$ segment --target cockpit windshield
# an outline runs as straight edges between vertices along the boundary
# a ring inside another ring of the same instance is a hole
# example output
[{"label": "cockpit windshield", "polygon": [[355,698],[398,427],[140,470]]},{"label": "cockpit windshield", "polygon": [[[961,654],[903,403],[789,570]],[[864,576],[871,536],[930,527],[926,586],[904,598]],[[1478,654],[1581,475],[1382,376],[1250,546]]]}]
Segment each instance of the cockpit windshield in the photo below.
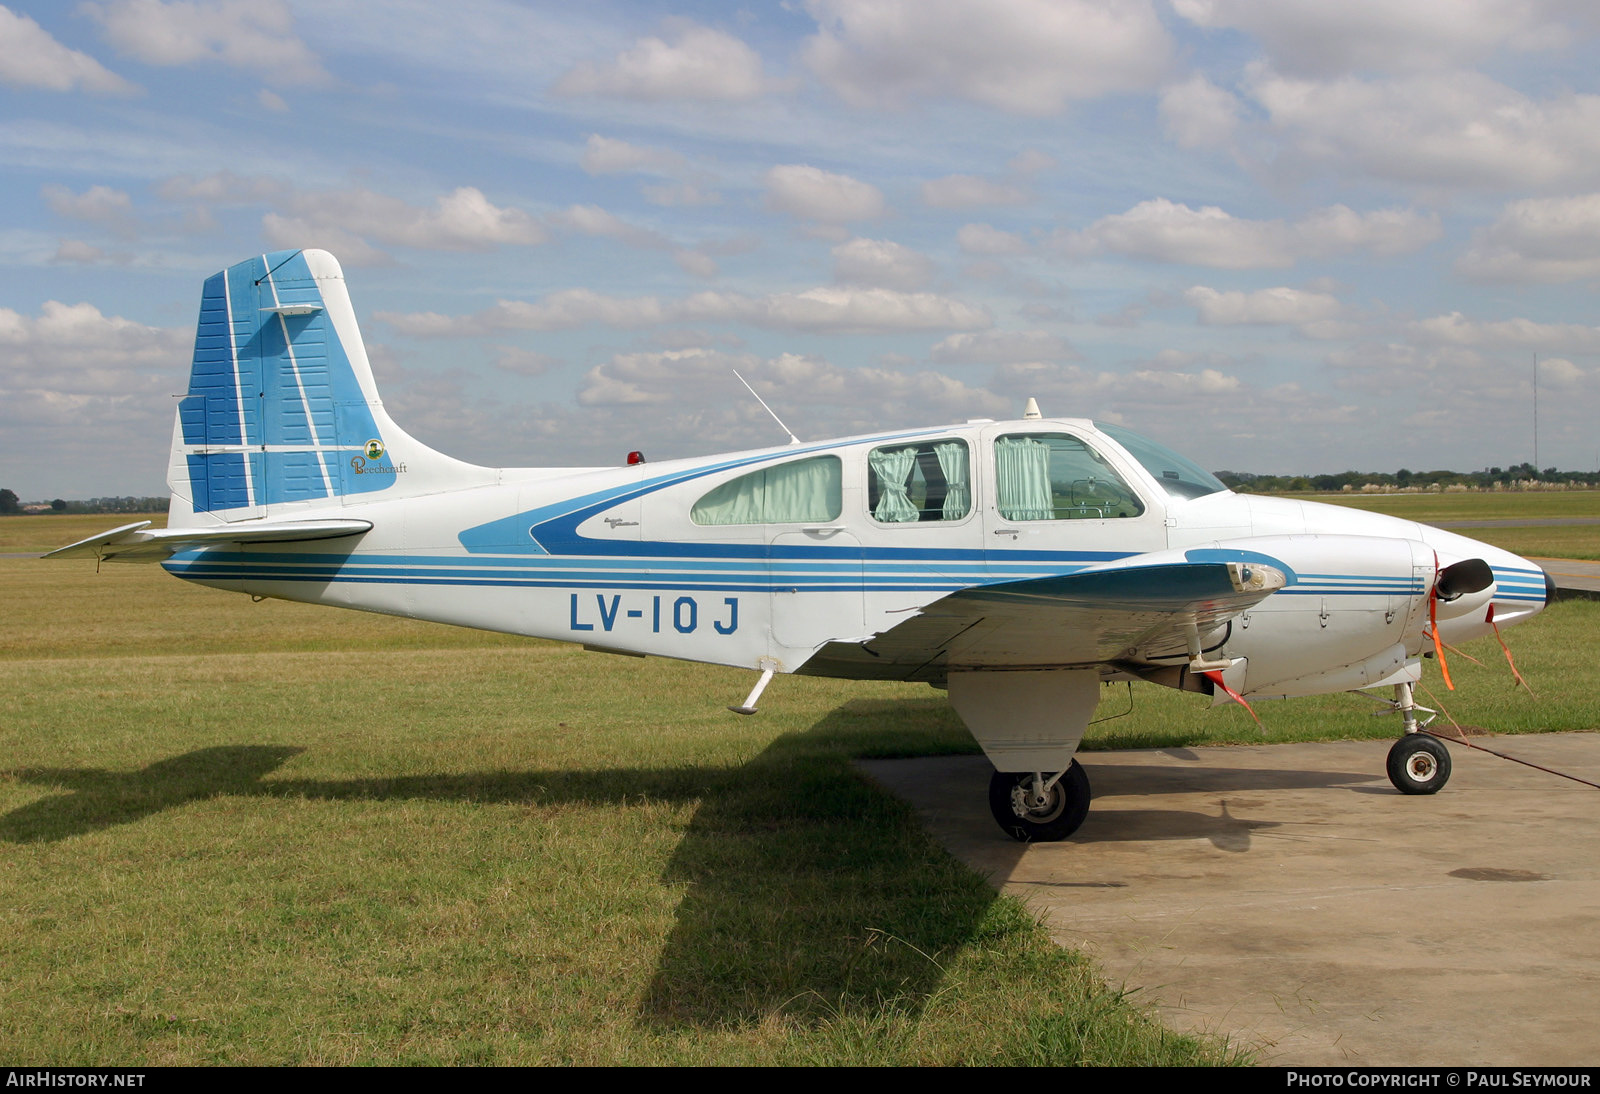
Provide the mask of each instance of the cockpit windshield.
[{"label": "cockpit windshield", "polygon": [[1096,422],[1096,428],[1117,442],[1142,465],[1170,496],[1182,499],[1195,498],[1226,490],[1226,485],[1192,461],[1137,433],[1121,427]]}]

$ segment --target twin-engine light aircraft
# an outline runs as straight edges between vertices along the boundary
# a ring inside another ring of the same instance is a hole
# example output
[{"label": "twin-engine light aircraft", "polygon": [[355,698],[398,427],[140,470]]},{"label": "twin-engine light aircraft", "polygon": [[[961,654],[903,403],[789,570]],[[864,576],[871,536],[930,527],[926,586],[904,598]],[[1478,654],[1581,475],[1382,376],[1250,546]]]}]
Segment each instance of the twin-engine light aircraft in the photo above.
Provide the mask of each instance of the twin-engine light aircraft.
[{"label": "twin-engine light aircraft", "polygon": [[1019,840],[1064,839],[1085,820],[1091,789],[1074,755],[1106,681],[1136,679],[1213,695],[1216,701],[1390,687],[1406,730],[1389,755],[1388,775],[1401,792],[1432,794],[1449,778],[1449,752],[1419,727],[1411,689],[1434,638],[1456,644],[1539,613],[1554,591],[1543,570],[1512,553],[1413,522],[1309,502],[1239,496],[1194,463],[1123,427],[1073,418],[984,420],[702,458],[595,468],[490,469],[461,462],[424,447],[391,421],[379,398],[339,263],[325,251],[268,253],[230,267],[205,282],[188,393],[178,405],[171,446],[169,527],[132,524],[52,552],[53,556],[160,562],[173,575],[215,588],[580,643],[592,648],[745,667],[761,675],[738,711],[750,714],[773,673],[920,681],[942,688],[995,767],[988,799],[1000,827]]}]

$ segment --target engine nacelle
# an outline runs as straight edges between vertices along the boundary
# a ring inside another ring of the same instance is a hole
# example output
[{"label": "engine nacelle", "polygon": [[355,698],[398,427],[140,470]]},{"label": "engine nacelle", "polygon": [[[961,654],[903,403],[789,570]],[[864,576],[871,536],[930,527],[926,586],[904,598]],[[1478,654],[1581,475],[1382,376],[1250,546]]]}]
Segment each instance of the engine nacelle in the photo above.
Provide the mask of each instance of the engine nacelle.
[{"label": "engine nacelle", "polygon": [[1285,587],[1234,620],[1228,639],[1218,656],[1245,659],[1246,666],[1239,692],[1244,695],[1283,696],[1314,694],[1371,686],[1395,677],[1424,649],[1429,597],[1438,574],[1435,549],[1419,541],[1382,537],[1327,535],[1240,538],[1188,551],[1191,560],[1252,559],[1281,568],[1290,579]]}]

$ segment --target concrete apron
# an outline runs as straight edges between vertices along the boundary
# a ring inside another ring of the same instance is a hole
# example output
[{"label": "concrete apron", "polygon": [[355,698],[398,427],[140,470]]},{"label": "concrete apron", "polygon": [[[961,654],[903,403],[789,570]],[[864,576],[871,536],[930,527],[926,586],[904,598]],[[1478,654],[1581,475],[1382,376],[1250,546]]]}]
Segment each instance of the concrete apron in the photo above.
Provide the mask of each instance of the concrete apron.
[{"label": "concrete apron", "polygon": [[[991,768],[981,756],[863,762],[860,768],[917,809],[931,832],[957,857],[1042,914],[1057,942],[1092,953],[1110,982],[1157,1006],[1170,1027],[1222,1035],[1258,1048],[1264,1063],[1280,1065],[1594,1065],[1600,1051],[1600,791],[1452,744],[1453,779],[1437,797],[1406,797],[1393,790],[1383,772],[1389,740],[1080,754],[1095,793],[1088,821],[1064,843],[1024,845],[1006,839],[988,813],[985,792]],[[1492,748],[1600,783],[1600,733],[1474,738]]]}]

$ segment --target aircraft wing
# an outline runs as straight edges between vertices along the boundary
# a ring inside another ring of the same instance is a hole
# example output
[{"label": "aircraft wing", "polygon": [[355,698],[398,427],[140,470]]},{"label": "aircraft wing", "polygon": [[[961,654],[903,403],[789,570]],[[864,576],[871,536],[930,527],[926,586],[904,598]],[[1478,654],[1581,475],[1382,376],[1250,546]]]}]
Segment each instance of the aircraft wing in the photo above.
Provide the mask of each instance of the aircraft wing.
[{"label": "aircraft wing", "polygon": [[255,522],[245,521],[203,528],[150,529],[150,520],[132,523],[49,552],[44,558],[95,558],[105,561],[159,561],[182,549],[225,543],[284,542],[312,540],[354,535],[372,529],[371,521],[346,519],[323,519],[301,521]]},{"label": "aircraft wing", "polygon": [[927,679],[954,669],[1029,669],[1100,665],[1115,662],[1151,663],[1186,655],[1188,630],[1192,625],[1202,639],[1288,583],[1279,569],[1260,563],[1222,562],[1166,562],[1154,564],[1121,564],[1057,576],[977,586],[959,591],[923,607],[915,616],[855,647],[837,642],[824,647],[801,671],[819,671],[843,659],[858,667],[873,666],[886,678]]}]

